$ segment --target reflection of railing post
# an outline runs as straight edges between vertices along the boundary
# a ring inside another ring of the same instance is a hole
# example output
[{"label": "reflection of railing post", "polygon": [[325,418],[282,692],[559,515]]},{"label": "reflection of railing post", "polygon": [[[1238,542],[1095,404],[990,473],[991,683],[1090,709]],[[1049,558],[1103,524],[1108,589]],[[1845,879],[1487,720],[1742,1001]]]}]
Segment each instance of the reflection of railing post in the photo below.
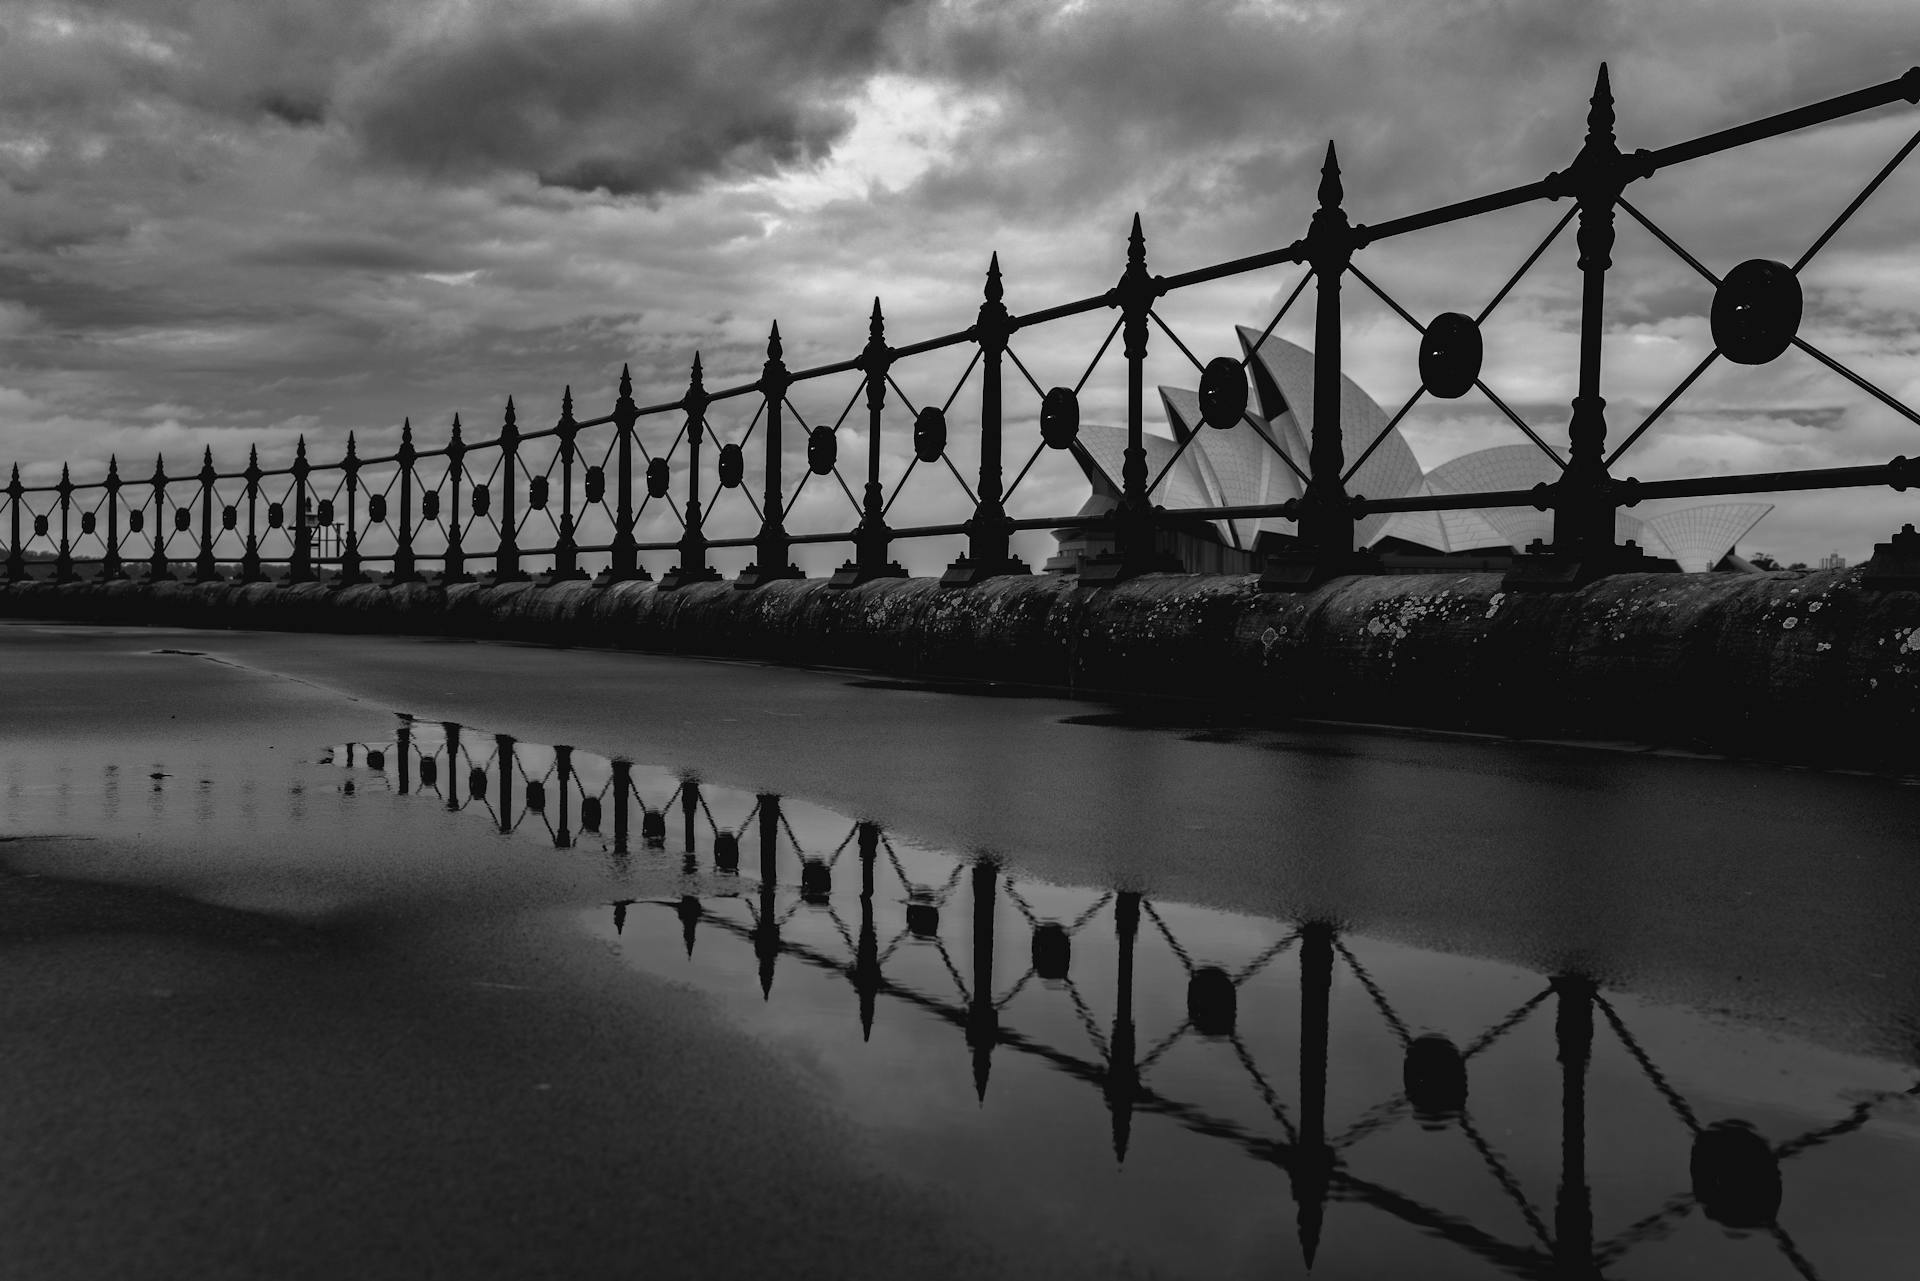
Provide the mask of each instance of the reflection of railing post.
[{"label": "reflection of railing post", "polygon": [[1141,894],[1129,891],[1117,894],[1115,901],[1115,923],[1117,950],[1116,1006],[1103,1088],[1111,1118],[1113,1145],[1117,1161],[1124,1161],[1130,1139],[1132,1116],[1138,1081],[1135,1026],[1133,1016],[1134,992],[1134,955],[1141,912]]},{"label": "reflection of railing post", "polygon": [[151,552],[149,562],[149,581],[171,580],[173,576],[169,570],[166,552],[167,531],[165,518],[165,497],[168,480],[161,457],[157,455],[152,481],[154,514]]},{"label": "reflection of railing post", "polygon": [[717,580],[720,575],[706,564],[707,541],[704,536],[699,501],[699,469],[700,447],[704,431],[704,411],[710,400],[703,383],[701,359],[696,351],[691,370],[688,388],[682,401],[685,412],[685,430],[688,442],[687,505],[684,514],[683,535],[678,545],[681,561],[659,580],[661,589],[671,589],[690,584]]},{"label": "reflection of railing post", "polygon": [[874,879],[880,835],[879,824],[863,820],[857,826],[857,846],[861,867],[861,921],[855,957],[854,981],[859,1003],[859,1014],[864,1040],[870,1040],[880,983],[877,938],[873,909]]},{"label": "reflection of railing post", "polygon": [[887,382],[892,356],[884,338],[884,319],[877,296],[870,319],[869,341],[859,360],[865,375],[865,396],[869,418],[867,479],[864,490],[861,520],[855,532],[855,557],[835,573],[830,583],[836,587],[849,587],[878,578],[905,577],[905,568],[887,559],[890,531],[884,521],[884,491],[880,480],[881,430]]},{"label": "reflection of railing post", "polygon": [[1331,1178],[1333,1155],[1326,1142],[1325,1119],[1329,1041],[1329,1009],[1335,936],[1331,924],[1314,922],[1303,926],[1300,947],[1300,1130],[1289,1174],[1297,1209],[1297,1223],[1305,1263],[1311,1268],[1319,1244]]},{"label": "reflection of railing post", "polygon": [[23,488],[17,462],[12,465],[10,480],[6,491],[10,505],[10,526],[9,549],[6,565],[7,579],[11,582],[22,581],[26,576],[22,534]]},{"label": "reflection of railing post", "polygon": [[966,586],[994,576],[1029,573],[1028,567],[1011,554],[1011,533],[1003,502],[1002,445],[1002,362],[1014,324],[1003,302],[1004,291],[996,252],[992,257],[974,332],[981,354],[981,435],[979,480],[976,509],[967,526],[969,550],[946,570],[941,581],[946,586]]},{"label": "reflection of railing post", "polygon": [[107,507],[107,542],[101,570],[101,581],[114,581],[126,577],[121,552],[119,513],[119,494],[123,483],[118,472],[117,455],[111,455],[105,484]]},{"label": "reflection of railing post", "polygon": [[759,979],[764,998],[770,996],[776,959],[780,951],[779,927],[775,911],[775,888],[777,880],[777,845],[780,821],[780,796],[773,794],[758,795],[759,854],[760,858],[758,916],[754,932],[754,945],[759,964]]},{"label": "reflection of railing post", "polygon": [[71,582],[77,577],[74,571],[71,550],[69,522],[73,485],[70,479],[68,464],[63,463],[61,478],[58,488],[58,498],[60,509],[60,536],[56,559],[55,579],[59,582]]},{"label": "reflection of railing post", "polygon": [[411,778],[410,772],[411,730],[409,725],[402,723],[396,731],[396,746],[398,794],[409,795]]},{"label": "reflection of railing post", "polygon": [[998,866],[990,859],[981,859],[971,866],[971,882],[973,912],[972,991],[967,1020],[967,1041],[972,1053],[972,1068],[977,1097],[983,1102],[989,1074],[991,1053],[998,1041],[998,1021],[993,999],[995,912]]},{"label": "reflection of railing post", "polygon": [[764,478],[761,527],[755,538],[755,560],[734,580],[737,588],[749,589],[777,579],[801,578],[803,573],[790,561],[791,545],[784,523],[783,479],[781,475],[784,401],[791,381],[783,356],[783,349],[777,322],[771,325],[760,384],[764,402]]},{"label": "reflection of railing post", "polygon": [[1557,998],[1555,1034],[1562,1079],[1562,1169],[1556,1204],[1554,1253],[1558,1275],[1574,1277],[1597,1275],[1593,1263],[1593,1234],[1591,1196],[1586,1177],[1585,1092],[1593,1038],[1593,1005],[1596,984],[1584,977],[1559,976],[1552,981]]},{"label": "reflection of railing post", "polygon": [[447,760],[445,792],[446,809],[457,812],[461,807],[459,797],[459,789],[462,781],[457,769],[460,749],[460,725],[452,722],[443,722]]},{"label": "reflection of railing post", "polygon": [[557,744],[554,748],[558,799],[557,826],[554,839],[556,848],[567,848],[573,843],[569,826],[570,816],[570,794],[572,786],[572,747]]},{"label": "reflection of railing post", "polygon": [[460,504],[461,481],[464,475],[464,456],[466,449],[463,439],[460,418],[457,412],[453,420],[447,449],[450,492],[447,541],[443,561],[443,584],[448,585],[471,581],[471,576],[466,572],[462,535]]},{"label": "reflection of railing post", "polygon": [[259,485],[262,474],[258,461],[257,446],[251,446],[249,453],[249,461],[244,474],[248,509],[246,541],[242,558],[242,582],[258,582],[264,577],[260,561],[258,535],[258,507]]},{"label": "reflection of railing post", "polygon": [[199,477],[201,489],[201,540],[195,576],[197,582],[215,581],[219,576],[215,567],[213,517],[213,492],[216,475],[209,446],[205,450]]},{"label": "reflection of railing post", "polygon": [[417,581],[419,577],[413,545],[413,498],[414,472],[417,454],[411,431],[410,418],[405,418],[396,458],[399,469],[399,523],[391,584]]},{"label": "reflection of railing post", "polygon": [[699,783],[697,779],[690,777],[683,780],[681,788],[681,805],[683,820],[683,852],[688,855],[694,855],[696,848],[696,820],[700,798]]},{"label": "reflection of railing post", "polygon": [[509,833],[513,830],[512,815],[513,781],[516,771],[515,738],[504,734],[496,734],[496,763],[499,770],[498,798],[499,802],[499,830],[503,833]]},{"label": "reflection of railing post", "polygon": [[612,762],[612,784],[614,808],[614,854],[623,856],[629,853],[629,812],[631,789],[631,762],[623,759],[617,759]]},{"label": "reflection of railing post", "polygon": [[313,580],[311,529],[307,519],[310,505],[309,488],[310,465],[303,435],[298,438],[295,458],[292,468],[294,482],[293,537],[293,550],[288,576],[288,583],[305,583]]}]

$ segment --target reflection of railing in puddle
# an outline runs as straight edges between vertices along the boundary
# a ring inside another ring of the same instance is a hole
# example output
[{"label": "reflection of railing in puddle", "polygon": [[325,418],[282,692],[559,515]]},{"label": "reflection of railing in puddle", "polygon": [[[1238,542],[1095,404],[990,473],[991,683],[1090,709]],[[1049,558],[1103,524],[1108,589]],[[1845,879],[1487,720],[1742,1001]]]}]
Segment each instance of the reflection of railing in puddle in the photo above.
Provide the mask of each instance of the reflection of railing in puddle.
[{"label": "reflection of railing in puddle", "polygon": [[[515,833],[536,815],[555,847],[574,847],[581,833],[601,835],[615,856],[629,855],[632,810],[639,809],[642,850],[665,851],[668,810],[680,810],[685,873],[698,873],[699,818],[705,818],[712,872],[725,879],[740,874],[740,833],[757,833],[757,880],[744,922],[721,910],[738,892],[613,902],[614,930],[624,932],[635,907],[662,907],[676,916],[689,957],[702,930],[752,947],[761,991],[769,997],[781,957],[849,983],[864,1037],[870,1037],[882,996],[920,1010],[961,1031],[978,1096],[985,1101],[994,1051],[1005,1049],[1097,1088],[1110,1115],[1114,1156],[1125,1162],[1136,1114],[1160,1116],[1192,1133],[1225,1142],[1287,1173],[1304,1257],[1312,1266],[1329,1200],[1365,1204],[1520,1276],[1596,1276],[1698,1209],[1724,1227],[1765,1232],[1799,1276],[1817,1275],[1780,1220],[1783,1166],[1810,1149],[1862,1128],[1893,1092],[1868,1097],[1832,1124],[1773,1145],[1744,1120],[1702,1122],[1590,977],[1562,973],[1461,1047],[1439,1033],[1417,1035],[1334,925],[1321,921],[1301,922],[1235,970],[1199,964],[1151,900],[1131,891],[1088,892],[1092,901],[1068,919],[1046,919],[993,859],[949,860],[945,875],[915,880],[879,823],[856,821],[829,855],[803,851],[777,795],[760,793],[738,824],[716,822],[700,779],[680,775],[662,805],[645,803],[631,762],[408,721],[391,744],[351,744],[335,750],[335,764],[381,771],[399,792],[440,796],[450,812],[481,808],[501,833]],[[1597,1015],[1691,1138],[1687,1188],[1609,1239],[1596,1241],[1587,1166],[1588,1083]],[[1560,1174],[1550,1226],[1467,1106],[1471,1064],[1551,1001],[1560,1078]],[[1425,1131],[1458,1133],[1526,1224],[1533,1240],[1513,1243],[1353,1171],[1344,1154],[1409,1118]],[[1327,1126],[1330,994],[1340,966],[1357,982],[1402,1050],[1402,1088],[1336,1131]],[[1291,952],[1298,954],[1299,1068],[1296,1107],[1288,1110],[1238,1028],[1241,989]],[[1173,1097],[1147,1080],[1169,1050],[1190,1038],[1225,1044],[1279,1131],[1273,1135]],[[1135,1022],[1135,950],[1143,925],[1157,933],[1186,974],[1186,1017],[1143,1051]],[[1002,1011],[1035,980],[1064,992],[1093,1052],[1075,1053],[1003,1023]],[[1115,936],[1113,1014],[1104,1028],[1073,976],[1075,943],[1105,913]],[[999,899],[1004,894],[1030,930],[1028,965],[1003,995],[993,994]],[[954,992],[947,997],[886,975],[888,964],[908,943],[926,944],[938,957]],[[957,964],[943,934],[942,912],[964,878],[971,889],[970,979]],[[833,878],[849,851],[859,866],[859,921],[851,929],[833,900]],[[808,908],[830,920],[844,953],[782,934]],[[781,881],[782,840],[800,863],[796,887]],[[903,909],[885,944],[877,917],[882,903]],[[897,883],[898,897],[878,897],[876,879],[883,863]]]}]

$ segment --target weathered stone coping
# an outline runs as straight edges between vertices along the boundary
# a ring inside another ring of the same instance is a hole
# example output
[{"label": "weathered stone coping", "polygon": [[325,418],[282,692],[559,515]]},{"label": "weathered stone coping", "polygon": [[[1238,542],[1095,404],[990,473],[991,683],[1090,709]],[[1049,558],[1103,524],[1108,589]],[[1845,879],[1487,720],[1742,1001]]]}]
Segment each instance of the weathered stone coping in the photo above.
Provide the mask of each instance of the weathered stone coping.
[{"label": "weathered stone coping", "polygon": [[1258,718],[1304,716],[1542,736],[1596,736],[1910,772],[1920,764],[1920,590],[1868,590],[1859,569],[1753,575],[1619,575],[1570,593],[1511,593],[1494,574],[1346,577],[1306,594],[1260,593],[1252,577],[1154,575],[1095,590],[1055,576],[999,579],[968,589],[944,589],[931,579],[884,580],[840,591],[819,580],[781,581],[747,592],[719,582],[661,592],[653,583],[345,588],[226,583],[0,584],[0,616],[201,627],[468,636],[857,668],[917,679],[987,679],[1089,692],[1186,696],[1215,701]]}]

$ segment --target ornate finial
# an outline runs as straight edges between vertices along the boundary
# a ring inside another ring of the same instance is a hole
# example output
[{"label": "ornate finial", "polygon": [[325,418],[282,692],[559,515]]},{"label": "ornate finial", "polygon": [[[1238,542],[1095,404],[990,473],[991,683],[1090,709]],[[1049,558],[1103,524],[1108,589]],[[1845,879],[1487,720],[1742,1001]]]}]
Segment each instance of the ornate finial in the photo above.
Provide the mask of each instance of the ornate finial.
[{"label": "ornate finial", "polygon": [[511,394],[507,401],[504,414],[504,422],[506,426],[511,427],[516,424],[516,413],[513,399]]},{"label": "ornate finial", "polygon": [[570,384],[567,384],[563,390],[562,417],[571,418],[573,411],[573,404],[571,394]]},{"label": "ornate finial", "polygon": [[203,459],[205,463],[210,465],[212,461],[210,444],[204,450]]},{"label": "ornate finial", "polygon": [[69,483],[69,467],[67,463],[63,462],[62,469],[62,485]]},{"label": "ornate finial", "polygon": [[118,474],[117,465],[117,452],[110,455],[108,474],[110,478],[117,478]]},{"label": "ornate finial", "polygon": [[874,301],[870,319],[869,331],[870,339],[876,342],[882,341],[884,334],[884,322],[880,300],[876,295]]},{"label": "ornate finial", "polygon": [[991,303],[999,303],[1004,296],[997,250],[991,256],[984,293],[986,300]]},{"label": "ornate finial", "polygon": [[[703,390],[703,373],[701,355],[697,350],[692,361],[690,380],[690,387]],[[770,352],[776,351],[775,340],[770,339],[769,348]]]},{"label": "ornate finial", "polygon": [[1335,144],[1330,139],[1323,164],[1318,192],[1320,207],[1329,209],[1336,208],[1343,202],[1344,194]]},{"label": "ornate finial", "polygon": [[[767,355],[769,360],[781,360],[783,355],[783,346],[778,328],[777,319],[771,324],[767,347]],[[698,358],[696,354],[696,368],[698,363]]]},{"label": "ornate finial", "polygon": [[624,361],[619,383],[618,395],[623,398],[631,398],[632,384],[628,365]]},{"label": "ornate finial", "polygon": [[1128,266],[1145,266],[1145,241],[1139,212],[1134,213],[1128,240]]},{"label": "ornate finial", "polygon": [[[257,466],[258,460],[257,444],[250,446],[249,461],[250,466]],[[110,459],[110,472],[114,470],[114,464],[112,459]]]},{"label": "ornate finial", "polygon": [[451,427],[451,441],[456,444],[460,442],[462,430],[460,415],[456,412],[453,419]]},{"label": "ornate finial", "polygon": [[410,422],[410,416],[403,417],[402,441],[411,445],[412,437]]},{"label": "ornate finial", "polygon": [[20,479],[19,468],[17,462],[12,464],[11,475],[11,484],[18,484]]},{"label": "ornate finial", "polygon": [[356,438],[354,432],[350,429],[346,453],[346,457],[351,459],[356,457]]},{"label": "ornate finial", "polygon": [[296,456],[302,459],[306,457],[307,449],[303,432],[297,439]]},{"label": "ornate finial", "polygon": [[1590,104],[1588,127],[1590,135],[1612,138],[1615,122],[1614,102],[1607,65],[1603,62],[1600,66],[1593,95]]}]

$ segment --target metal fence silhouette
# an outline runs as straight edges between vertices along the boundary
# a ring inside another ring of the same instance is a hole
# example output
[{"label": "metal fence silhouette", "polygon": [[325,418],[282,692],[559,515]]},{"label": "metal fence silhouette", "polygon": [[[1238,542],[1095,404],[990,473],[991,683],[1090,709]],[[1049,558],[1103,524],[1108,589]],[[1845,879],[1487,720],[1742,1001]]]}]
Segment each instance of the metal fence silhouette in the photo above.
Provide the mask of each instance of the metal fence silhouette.
[{"label": "metal fence silhouette", "polygon": [[[964,535],[968,548],[942,578],[955,587],[1028,570],[1010,544],[1018,530],[1096,528],[1111,532],[1113,551],[1084,565],[1083,582],[1182,568],[1160,535],[1201,520],[1277,517],[1297,523],[1298,540],[1269,562],[1262,585],[1292,588],[1375,567],[1354,546],[1354,521],[1373,513],[1525,506],[1554,512],[1554,540],[1519,557],[1516,579],[1547,587],[1656,564],[1631,544],[1616,546],[1615,509],[1648,499],[1920,483],[1920,463],[1901,455],[1884,464],[1644,481],[1614,478],[1612,467],[1718,359],[1761,365],[1794,346],[1913,424],[1920,414],[1800,336],[1801,271],[1920,142],[1916,132],[1791,264],[1752,258],[1720,277],[1626,198],[1630,185],[1685,162],[1895,103],[1920,103],[1920,72],[1660,149],[1622,152],[1615,139],[1612,91],[1601,67],[1582,145],[1569,166],[1533,182],[1367,226],[1349,222],[1336,153],[1329,143],[1312,220],[1304,236],[1281,248],[1164,277],[1151,274],[1137,214],[1118,283],[1102,293],[1016,316],[1007,308],[997,254],[990,263],[976,323],[963,330],[891,347],[877,299],[864,349],[838,362],[790,371],[774,324],[758,378],[710,391],[697,353],[685,388],[675,399],[640,405],[624,368],[610,412],[577,419],[569,386],[552,425],[523,431],[510,398],[495,433],[469,441],[457,415],[444,444],[417,446],[409,420],[393,453],[361,457],[352,434],[339,462],[312,462],[303,437],[289,466],[261,467],[256,446],[242,469],[217,467],[209,447],[192,473],[123,474],[115,457],[99,481],[23,485],[17,463],[5,490],[8,581],[30,577],[29,561],[49,560],[56,580],[130,577],[399,583],[527,580],[529,563],[550,564],[549,580],[585,579],[584,557],[604,558],[603,583],[652,578],[642,556],[675,555],[660,588],[719,579],[710,551],[751,547],[754,561],[733,581],[743,589],[801,574],[791,555],[797,544],[852,544],[836,586],[905,575],[891,552],[895,540]],[[1713,349],[1609,451],[1600,340],[1618,209],[1712,284]],[[1248,355],[1202,361],[1156,308],[1157,300],[1201,284],[1294,266],[1307,268],[1263,331],[1269,336],[1313,280],[1316,293],[1312,434],[1308,458],[1294,458],[1248,409]],[[1152,500],[1171,463],[1151,478],[1143,442],[1147,346],[1156,327],[1200,373],[1201,414],[1209,427],[1250,426],[1304,486],[1301,496],[1278,504],[1165,510]],[[1527,490],[1373,498],[1348,492],[1354,471],[1424,395],[1453,398],[1476,390],[1559,467],[1559,479]],[[1481,379],[1482,325],[1575,218],[1581,293],[1578,382],[1563,456]],[[1423,324],[1354,261],[1369,245],[1539,201],[1574,203],[1475,315],[1448,311]],[[1126,445],[1117,508],[1108,514],[1012,518],[1006,504],[1044,449],[1072,450],[1087,469],[1099,466],[1078,442],[1079,396],[1118,338],[1126,372]],[[1349,462],[1340,427],[1341,287],[1349,274],[1420,333],[1420,385],[1371,445]],[[1106,310],[1119,313],[1076,384],[1042,388],[1011,340],[1044,325]],[[944,468],[973,509],[965,522],[890,526],[894,502],[917,467]],[[941,402],[914,403],[894,375],[902,361],[970,346],[966,371]],[[1010,486],[1005,480],[1004,391],[1024,386],[1038,401],[1039,438]],[[785,515],[815,478],[843,490],[854,517],[852,527],[791,532]],[[976,383],[979,472],[972,484],[948,456],[950,414],[971,382]],[[807,421],[788,396],[796,385],[852,375],[859,381],[836,420]],[[737,488],[760,522],[754,537],[709,537],[703,510]],[[865,478],[858,497],[840,468],[838,431],[865,400]],[[909,420],[913,456],[890,494],[881,482],[882,430],[900,431]],[[709,411],[734,400],[755,408],[740,438],[721,442]],[[642,541],[638,522],[655,503],[669,510],[677,538]],[[636,427],[654,420],[679,425],[666,450],[648,451]],[[805,433],[805,466],[788,486],[786,434]],[[757,433],[759,498],[747,472]]]}]

